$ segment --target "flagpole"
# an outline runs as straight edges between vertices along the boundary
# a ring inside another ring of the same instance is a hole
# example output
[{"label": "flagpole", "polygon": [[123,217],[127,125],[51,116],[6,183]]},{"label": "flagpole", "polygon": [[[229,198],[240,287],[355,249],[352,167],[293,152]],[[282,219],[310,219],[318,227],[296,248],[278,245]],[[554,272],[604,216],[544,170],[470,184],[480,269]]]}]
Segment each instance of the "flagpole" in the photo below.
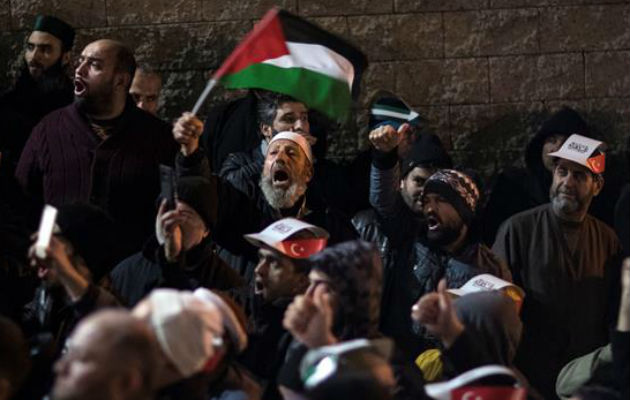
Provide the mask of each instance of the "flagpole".
[{"label": "flagpole", "polygon": [[193,115],[196,115],[199,110],[205,101],[207,97],[212,90],[216,85],[217,84],[217,80],[213,78],[208,81],[208,82],[206,86],[194,105],[192,112]]}]

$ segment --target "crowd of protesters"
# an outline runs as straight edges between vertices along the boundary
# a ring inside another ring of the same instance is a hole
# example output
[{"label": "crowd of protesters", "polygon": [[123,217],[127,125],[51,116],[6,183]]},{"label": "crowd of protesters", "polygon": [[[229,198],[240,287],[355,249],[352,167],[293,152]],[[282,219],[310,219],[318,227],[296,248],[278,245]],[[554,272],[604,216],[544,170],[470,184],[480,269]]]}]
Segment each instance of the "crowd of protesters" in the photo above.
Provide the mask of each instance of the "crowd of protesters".
[{"label": "crowd of protesters", "polygon": [[[425,120],[394,93],[380,92],[370,101],[369,148],[346,166],[326,159],[326,137],[331,125],[324,117],[288,95],[252,89],[245,97],[215,108],[204,118],[186,112],[172,125],[156,117],[162,78],[148,67],[137,67],[133,52],[119,40],[99,39],[86,45],[71,68],[75,29],[56,17],[38,16],[25,45],[23,64],[16,81],[0,98],[0,355],[0,400],[9,399],[313,399],[628,399],[629,393],[630,278],[629,185],[607,185],[607,177],[625,173],[611,169],[603,139],[576,110],[564,107],[544,122],[525,150],[525,167],[506,169],[485,186],[470,166],[456,166],[438,137],[427,130]],[[37,244],[37,226],[45,203],[58,209],[52,236],[43,250]],[[161,191],[160,164],[174,170],[173,200]]]}]

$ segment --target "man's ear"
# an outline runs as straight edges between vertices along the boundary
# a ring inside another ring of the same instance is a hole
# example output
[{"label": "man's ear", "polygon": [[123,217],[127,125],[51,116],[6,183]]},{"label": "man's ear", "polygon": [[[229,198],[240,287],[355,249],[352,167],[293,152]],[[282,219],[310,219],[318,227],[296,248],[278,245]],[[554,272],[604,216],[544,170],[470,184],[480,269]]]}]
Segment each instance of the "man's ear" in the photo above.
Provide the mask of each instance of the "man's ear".
[{"label": "man's ear", "polygon": [[313,177],[314,173],[314,171],[313,164],[309,161],[307,160],[308,165],[307,166],[306,171],[307,177],[306,182],[310,182]]},{"label": "man's ear", "polygon": [[62,53],[61,58],[61,65],[64,66],[68,65],[70,63],[71,59],[71,52],[69,51],[65,51],[67,52]]},{"label": "man's ear", "polygon": [[132,78],[131,75],[125,72],[118,72],[120,73],[116,73],[115,80],[115,86],[118,87],[122,87],[122,89],[126,92],[130,86]]}]

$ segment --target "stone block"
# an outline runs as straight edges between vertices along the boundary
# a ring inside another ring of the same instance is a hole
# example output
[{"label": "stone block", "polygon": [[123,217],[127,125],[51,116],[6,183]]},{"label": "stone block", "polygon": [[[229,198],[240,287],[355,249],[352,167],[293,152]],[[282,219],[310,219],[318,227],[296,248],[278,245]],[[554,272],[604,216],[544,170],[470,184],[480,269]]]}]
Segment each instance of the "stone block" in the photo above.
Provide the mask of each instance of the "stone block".
[{"label": "stone block", "polygon": [[467,166],[472,166],[486,178],[490,177],[505,167],[522,164],[524,152],[527,144],[531,137],[539,128],[546,115],[542,102],[525,102],[500,105],[473,105],[451,106],[450,111],[451,126],[455,152],[460,163]]},{"label": "stone block", "polygon": [[488,68],[486,59],[450,59],[448,60],[427,60],[416,62],[402,63],[396,74],[396,91],[413,104],[425,105],[455,103],[488,103]]},{"label": "stone block", "polygon": [[588,5],[607,4],[624,3],[628,3],[628,0],[490,0],[490,8],[509,8],[532,7],[561,6]]},{"label": "stone block", "polygon": [[542,52],[551,52],[591,50],[626,49],[630,47],[630,4],[620,5],[590,6],[549,8],[542,11],[540,17],[540,47]]},{"label": "stone block", "polygon": [[32,25],[36,16],[40,14],[44,14],[57,16],[76,28],[85,27],[101,27],[106,25],[106,6],[104,0],[84,0],[86,1],[73,0],[64,2],[40,0],[21,0],[11,2],[11,12],[13,16],[13,29],[29,29]]},{"label": "stone block", "polygon": [[24,44],[26,37],[26,32],[22,31],[17,32],[0,32],[0,67],[4,73],[0,74],[0,88],[7,88],[12,85],[13,81],[22,65]]},{"label": "stone block", "polygon": [[258,19],[264,15],[268,10],[275,6],[285,9],[290,12],[295,13],[296,9],[297,0],[234,0],[228,1],[206,0],[202,0],[202,11],[203,19],[208,21],[223,20],[231,20]]},{"label": "stone block", "polygon": [[447,151],[450,151],[453,147],[450,134],[449,105],[439,106],[418,106],[412,105],[411,108],[419,113],[422,117],[426,119],[425,128],[430,132],[437,135],[441,140],[443,145]]},{"label": "stone block", "polygon": [[485,103],[489,102],[488,84],[488,63],[487,59],[472,59],[450,59],[445,61],[443,75],[444,92],[442,97],[443,101],[453,104],[472,103]]},{"label": "stone block", "polygon": [[412,60],[442,57],[443,53],[442,43],[443,39],[441,16],[437,14],[408,14],[404,15],[386,15],[370,16],[348,17],[351,37],[367,54],[369,59],[373,61],[382,60]]},{"label": "stone block", "polygon": [[546,103],[550,113],[554,112],[565,106],[571,107],[577,110],[586,120],[593,131],[604,140],[611,149],[621,150],[626,148],[630,129],[630,105],[627,98],[605,98],[600,99],[586,99],[569,102],[563,101],[551,101]]},{"label": "stone block", "polygon": [[604,52],[586,53],[585,56],[586,93],[587,97],[627,97],[630,93],[630,51],[618,51],[616,52]]},{"label": "stone block", "polygon": [[359,105],[364,108],[368,108],[374,94],[379,90],[387,90],[392,92],[396,91],[396,83],[395,76],[396,66],[392,63],[382,62],[370,63],[362,79]]},{"label": "stone block", "polygon": [[201,21],[201,4],[199,0],[157,0],[147,1],[125,0],[106,0],[107,6],[107,20],[108,26],[150,24],[188,22]]},{"label": "stone block", "polygon": [[348,22],[346,17],[316,17],[312,18],[307,18],[310,22],[315,24],[325,30],[341,37],[351,42],[350,33]]},{"label": "stone block", "polygon": [[393,0],[348,0],[344,1],[332,0],[299,0],[299,13],[303,16],[329,16],[352,15],[382,14],[393,12]]},{"label": "stone block", "polygon": [[584,97],[584,87],[582,54],[577,53],[537,56],[524,56],[494,57],[490,58],[490,87],[491,99],[493,103],[536,100]]},{"label": "stone block", "polygon": [[538,39],[537,35],[538,9],[510,9],[508,10],[490,10],[448,13],[444,13],[444,25],[445,57],[451,57],[512,54],[534,53],[538,51]]},{"label": "stone block", "polygon": [[485,8],[488,6],[488,0],[450,0],[446,1],[442,0],[418,0],[414,1],[404,0],[394,0],[395,12],[399,13],[418,12],[445,11],[470,10],[475,10]]},{"label": "stone block", "polygon": [[0,0],[0,26],[1,26],[3,30],[7,29],[11,27],[12,20],[11,15],[11,7],[10,0]]},{"label": "stone block", "polygon": [[395,74],[396,93],[406,99],[409,103],[419,105],[427,105],[443,103],[442,96],[444,92],[444,85],[442,77],[444,70],[444,60],[422,60],[424,61],[400,63]]},{"label": "stone block", "polygon": [[123,41],[131,47],[138,58],[160,70],[188,70],[217,68],[234,49],[239,42],[252,27],[246,23],[224,22],[204,23],[114,28],[91,30],[81,37],[81,42],[86,43],[101,37],[108,37]]},{"label": "stone block", "polygon": [[[161,98],[161,106],[159,112],[160,116],[166,120],[171,121],[180,116],[183,111],[191,110],[205,86],[211,71],[204,70],[190,71],[166,71],[162,73],[163,77],[163,88]],[[202,118],[208,113],[209,109],[215,106],[244,95],[244,91],[237,91],[225,89],[218,85],[209,96],[200,110],[199,114]]]}]

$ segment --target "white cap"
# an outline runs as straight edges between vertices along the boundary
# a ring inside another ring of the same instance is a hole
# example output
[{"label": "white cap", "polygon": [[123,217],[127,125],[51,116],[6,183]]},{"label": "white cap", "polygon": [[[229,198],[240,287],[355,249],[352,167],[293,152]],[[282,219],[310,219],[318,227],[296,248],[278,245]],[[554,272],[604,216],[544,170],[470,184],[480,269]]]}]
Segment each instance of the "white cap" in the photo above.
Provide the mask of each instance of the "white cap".
[{"label": "white cap", "polygon": [[266,151],[268,151],[270,145],[274,142],[278,140],[289,140],[299,145],[299,146],[304,152],[309,161],[313,162],[313,157],[311,147],[305,137],[297,133],[289,131],[284,131],[275,135],[270,141]]},{"label": "white cap", "polygon": [[195,297],[191,291],[179,291],[172,289],[156,289],[151,292],[148,299],[151,305],[150,322],[163,352],[176,367],[183,377],[189,377],[202,370],[215,353],[215,347],[222,345],[223,323],[221,312],[215,305]]},{"label": "white cap", "polygon": [[209,289],[203,288],[198,288],[193,293],[194,296],[206,302],[208,302],[216,306],[222,314],[224,327],[226,328],[228,333],[238,352],[242,352],[247,346],[248,341],[247,334],[234,312],[226,302],[218,295]]},{"label": "white cap", "polygon": [[[480,398],[493,400],[498,399],[526,399],[526,392],[521,383],[515,374],[510,368],[500,365],[486,365],[468,371],[448,381],[444,382],[429,384],[425,385],[425,392],[430,398],[438,400],[463,400],[476,399]],[[476,381],[495,376],[503,376],[514,381],[515,386],[487,386],[475,385]],[[505,389],[509,389],[510,395],[505,394]]]},{"label": "white cap", "polygon": [[517,291],[521,298],[524,298],[525,294],[523,290],[519,287],[510,282],[501,279],[490,274],[480,274],[467,281],[464,285],[457,289],[447,289],[448,292],[460,297],[472,293],[486,291],[501,290],[508,287],[513,288]]},{"label": "white cap", "polygon": [[604,171],[605,163],[605,156],[602,154],[592,155],[604,142],[596,140],[576,134],[573,134],[568,137],[559,150],[548,154],[550,156],[565,159],[576,163],[586,167],[594,173],[601,173]]},{"label": "white cap", "polygon": [[[322,250],[326,245],[329,234],[325,229],[316,226],[294,218],[284,218],[271,224],[262,231],[258,233],[244,235],[245,239],[257,247],[262,247],[267,246],[272,248],[287,256],[294,258],[305,258]],[[302,239],[297,239],[290,243],[287,239],[293,235],[302,231],[306,231],[312,234],[314,238]]]}]

